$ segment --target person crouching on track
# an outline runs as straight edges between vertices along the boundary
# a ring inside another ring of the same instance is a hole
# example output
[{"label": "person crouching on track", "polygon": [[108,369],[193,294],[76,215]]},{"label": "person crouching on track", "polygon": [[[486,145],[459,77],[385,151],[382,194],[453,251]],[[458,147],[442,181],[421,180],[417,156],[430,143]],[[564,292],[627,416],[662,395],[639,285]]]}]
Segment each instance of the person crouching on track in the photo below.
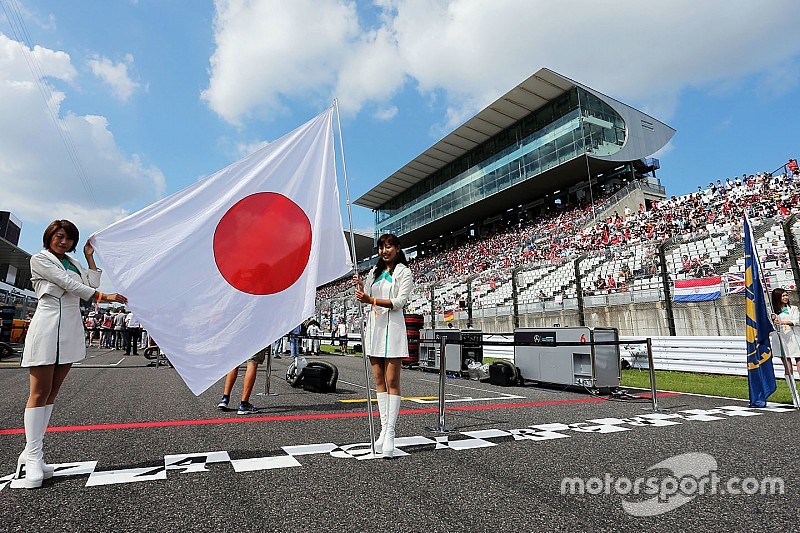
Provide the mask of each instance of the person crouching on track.
[{"label": "person crouching on track", "polygon": [[43,438],[50,419],[56,397],[73,363],[85,358],[84,330],[80,310],[80,300],[95,299],[106,302],[128,303],[122,294],[105,294],[94,289],[99,286],[101,273],[93,258],[94,248],[87,242],[83,249],[89,269],[84,269],[77,260],[66,255],[74,251],[79,240],[79,232],[76,226],[68,220],[54,220],[43,234],[44,249],[30,258],[31,281],[38,298],[38,305],[30,325],[20,366],[29,368],[30,390],[24,416],[26,446],[19,458],[16,476],[20,479],[24,465],[25,476],[18,484],[26,488],[39,488],[44,479],[52,477],[54,468],[43,461]]},{"label": "person crouching on track", "polygon": [[413,287],[413,277],[397,237],[392,234],[383,234],[378,241],[379,261],[362,281],[357,273],[354,277],[356,300],[370,306],[366,311],[367,319],[364,334],[364,354],[369,357],[374,376],[381,424],[381,431],[375,443],[376,452],[383,454],[384,458],[392,458],[394,454],[395,427],[401,401],[400,382],[401,361],[409,355],[404,315],[403,311]]}]

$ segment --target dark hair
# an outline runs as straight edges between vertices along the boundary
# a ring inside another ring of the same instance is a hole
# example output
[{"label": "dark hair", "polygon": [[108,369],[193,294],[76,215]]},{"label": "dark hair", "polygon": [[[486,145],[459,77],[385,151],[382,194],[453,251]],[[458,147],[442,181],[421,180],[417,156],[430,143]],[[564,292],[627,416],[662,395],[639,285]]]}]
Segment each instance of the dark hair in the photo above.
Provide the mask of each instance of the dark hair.
[{"label": "dark hair", "polygon": [[[395,264],[403,264],[407,266],[407,260],[405,254],[400,246],[400,242],[397,236],[393,234],[383,234],[378,240],[378,250],[383,245],[387,243],[398,249]],[[377,280],[386,268],[386,264],[382,257],[379,256],[375,269],[374,279]]]},{"label": "dark hair", "polygon": [[781,301],[783,294],[787,292],[784,288],[774,288],[771,294],[772,306],[774,313],[780,313],[784,306],[783,302]]},{"label": "dark hair", "polygon": [[75,251],[79,238],[79,230],[73,223],[68,220],[54,220],[46,229],[43,236],[43,247],[48,250],[53,236],[58,230],[64,230],[68,238],[73,239],[73,245],[67,252],[71,252]]}]

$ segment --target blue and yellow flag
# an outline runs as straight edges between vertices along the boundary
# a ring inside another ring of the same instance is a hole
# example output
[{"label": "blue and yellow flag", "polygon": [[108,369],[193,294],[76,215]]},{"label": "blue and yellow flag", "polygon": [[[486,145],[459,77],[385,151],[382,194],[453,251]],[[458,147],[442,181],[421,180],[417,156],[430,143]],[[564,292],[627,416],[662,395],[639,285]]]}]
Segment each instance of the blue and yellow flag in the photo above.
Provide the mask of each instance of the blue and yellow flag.
[{"label": "blue and yellow flag", "polygon": [[767,399],[777,388],[774,372],[770,339],[770,334],[773,330],[766,304],[762,282],[760,275],[760,267],[749,222],[745,216],[744,225],[745,283],[746,305],[746,338],[750,407],[765,407]]}]

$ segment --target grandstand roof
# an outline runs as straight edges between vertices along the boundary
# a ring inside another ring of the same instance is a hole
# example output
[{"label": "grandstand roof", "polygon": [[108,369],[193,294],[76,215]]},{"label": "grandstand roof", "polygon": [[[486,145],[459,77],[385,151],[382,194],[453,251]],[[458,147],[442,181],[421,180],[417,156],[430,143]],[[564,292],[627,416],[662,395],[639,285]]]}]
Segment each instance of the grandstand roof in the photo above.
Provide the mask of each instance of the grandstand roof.
[{"label": "grandstand roof", "polygon": [[0,236],[0,265],[9,265],[14,266],[17,270],[16,276],[18,280],[29,280],[31,275],[30,270],[30,261],[31,255]]},{"label": "grandstand roof", "polygon": [[[619,112],[620,108],[634,109],[628,106],[549,69],[542,68],[484,109],[356,200],[354,204],[372,209],[377,209],[386,202],[491,138],[570,89],[574,87],[580,87],[619,105],[615,107]],[[654,123],[665,129],[666,138],[664,145],[674,133],[673,129],[653,118]],[[643,113],[637,111],[637,115],[648,116]]]},{"label": "grandstand roof", "polygon": [[[356,251],[356,262],[359,262],[370,257],[375,253],[374,244],[374,239],[372,233],[355,230],[354,229],[353,234]],[[346,241],[349,248],[350,242],[350,233],[346,228],[344,231]]]}]

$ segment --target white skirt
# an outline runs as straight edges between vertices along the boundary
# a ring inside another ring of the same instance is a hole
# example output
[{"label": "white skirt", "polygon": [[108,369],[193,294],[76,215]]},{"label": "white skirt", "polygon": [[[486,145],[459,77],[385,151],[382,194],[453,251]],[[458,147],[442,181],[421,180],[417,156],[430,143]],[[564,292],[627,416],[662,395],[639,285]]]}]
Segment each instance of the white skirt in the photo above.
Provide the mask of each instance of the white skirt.
[{"label": "white skirt", "polygon": [[80,311],[80,297],[66,292],[60,299],[46,294],[39,299],[38,304],[27,333],[21,365],[23,367],[73,363],[84,359],[86,355],[84,332]]}]

